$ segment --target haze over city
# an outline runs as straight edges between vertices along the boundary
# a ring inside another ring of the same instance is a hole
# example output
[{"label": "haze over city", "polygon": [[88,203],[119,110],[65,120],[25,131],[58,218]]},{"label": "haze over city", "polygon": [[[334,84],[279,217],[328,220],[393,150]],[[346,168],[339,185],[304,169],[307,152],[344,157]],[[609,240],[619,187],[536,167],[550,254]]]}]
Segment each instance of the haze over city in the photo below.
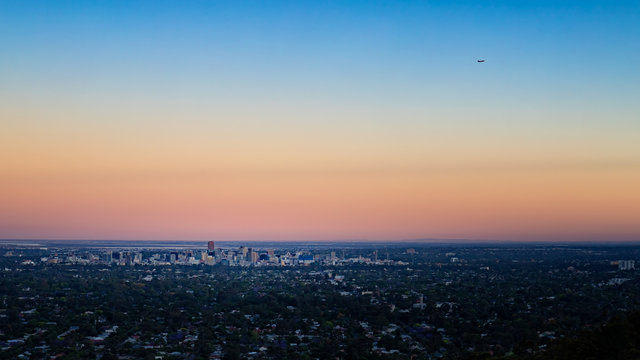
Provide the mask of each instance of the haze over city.
[{"label": "haze over city", "polygon": [[640,27],[640,4],[636,1],[600,1],[258,2],[104,2],[5,1],[0,3],[0,239],[261,240],[301,241],[362,239],[381,241],[433,238],[508,241],[640,241]]}]

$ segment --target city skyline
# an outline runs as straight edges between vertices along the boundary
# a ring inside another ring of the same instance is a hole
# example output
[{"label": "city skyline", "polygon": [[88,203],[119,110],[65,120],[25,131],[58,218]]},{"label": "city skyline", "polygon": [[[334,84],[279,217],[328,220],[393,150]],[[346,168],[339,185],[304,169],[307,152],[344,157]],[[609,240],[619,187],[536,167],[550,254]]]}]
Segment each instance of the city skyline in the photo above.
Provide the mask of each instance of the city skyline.
[{"label": "city skyline", "polygon": [[457,239],[502,241],[640,241],[640,70],[640,4],[631,1],[558,3],[550,1],[494,2],[287,2],[130,2],[0,2],[0,239],[26,239],[275,241]]}]

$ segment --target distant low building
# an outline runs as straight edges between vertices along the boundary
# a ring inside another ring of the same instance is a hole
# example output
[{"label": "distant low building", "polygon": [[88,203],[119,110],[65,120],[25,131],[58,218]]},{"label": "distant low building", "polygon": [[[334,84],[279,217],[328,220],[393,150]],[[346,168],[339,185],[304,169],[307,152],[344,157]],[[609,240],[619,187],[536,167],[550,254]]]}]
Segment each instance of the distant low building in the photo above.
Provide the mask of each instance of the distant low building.
[{"label": "distant low building", "polygon": [[619,270],[631,270],[635,269],[635,260],[619,260],[618,262],[618,266]]},{"label": "distant low building", "polygon": [[309,264],[314,262],[314,257],[311,255],[300,255],[298,258],[298,262],[304,264]]}]

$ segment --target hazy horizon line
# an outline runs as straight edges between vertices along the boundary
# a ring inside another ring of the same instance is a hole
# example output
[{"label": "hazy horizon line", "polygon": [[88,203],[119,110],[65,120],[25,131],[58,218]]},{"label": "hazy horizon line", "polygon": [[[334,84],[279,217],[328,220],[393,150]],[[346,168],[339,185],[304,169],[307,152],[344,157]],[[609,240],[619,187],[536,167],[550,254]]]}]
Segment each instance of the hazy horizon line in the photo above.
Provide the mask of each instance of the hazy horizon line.
[{"label": "hazy horizon line", "polygon": [[608,244],[613,245],[620,244],[625,245],[640,244],[640,239],[636,240],[601,240],[589,239],[559,240],[549,239],[527,240],[470,239],[466,238],[433,238],[399,239],[382,240],[370,239],[343,239],[333,240],[329,239],[317,240],[285,240],[281,239],[263,240],[248,239],[244,240],[199,239],[92,239],[80,239],[32,238],[26,239],[4,238],[0,238],[0,243],[21,242],[91,242],[129,242],[152,243],[173,243],[177,242],[192,243],[213,241],[223,243],[344,243],[409,244],[543,244],[562,245],[569,244],[573,245],[580,244]]}]

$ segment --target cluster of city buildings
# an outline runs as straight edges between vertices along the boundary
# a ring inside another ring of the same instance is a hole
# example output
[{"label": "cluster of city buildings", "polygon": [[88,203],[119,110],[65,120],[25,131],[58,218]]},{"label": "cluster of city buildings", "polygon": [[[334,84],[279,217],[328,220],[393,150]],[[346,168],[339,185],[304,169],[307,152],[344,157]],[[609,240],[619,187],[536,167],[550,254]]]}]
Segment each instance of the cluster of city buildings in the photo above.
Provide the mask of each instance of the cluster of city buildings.
[{"label": "cluster of city buildings", "polygon": [[208,241],[206,249],[170,249],[154,252],[138,249],[134,250],[120,249],[103,251],[99,253],[71,254],[52,254],[52,256],[40,258],[42,262],[53,263],[93,264],[130,265],[198,265],[255,266],[288,266],[309,265],[315,263],[326,265],[368,264],[389,265],[402,265],[407,263],[389,260],[379,260],[376,250],[371,258],[362,256],[352,257],[337,256],[336,251],[326,251],[322,253],[313,253],[309,250],[297,250],[293,251],[269,249],[259,249],[243,246],[234,249],[216,247],[214,241]]}]

